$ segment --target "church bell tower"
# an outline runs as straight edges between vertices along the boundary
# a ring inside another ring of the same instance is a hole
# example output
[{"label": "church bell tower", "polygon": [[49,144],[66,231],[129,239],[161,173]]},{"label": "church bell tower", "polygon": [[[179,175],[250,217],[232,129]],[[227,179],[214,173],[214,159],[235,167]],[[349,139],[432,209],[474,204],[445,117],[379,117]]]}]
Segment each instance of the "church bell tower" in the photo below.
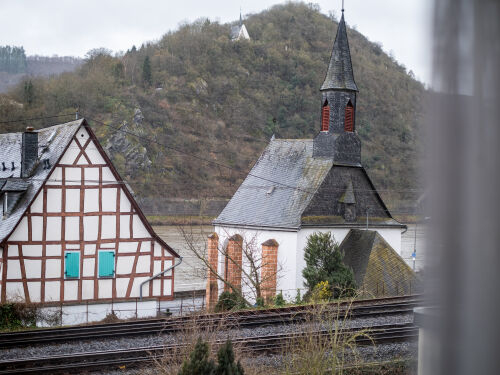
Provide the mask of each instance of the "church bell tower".
[{"label": "church bell tower", "polygon": [[320,130],[314,140],[313,151],[313,157],[322,157],[333,158],[335,163],[350,165],[361,165],[361,143],[356,133],[355,115],[356,111],[356,98],[358,90],[354,77],[344,17],[344,10],[338,26],[337,32],[326,76],[321,88],[321,117]]}]

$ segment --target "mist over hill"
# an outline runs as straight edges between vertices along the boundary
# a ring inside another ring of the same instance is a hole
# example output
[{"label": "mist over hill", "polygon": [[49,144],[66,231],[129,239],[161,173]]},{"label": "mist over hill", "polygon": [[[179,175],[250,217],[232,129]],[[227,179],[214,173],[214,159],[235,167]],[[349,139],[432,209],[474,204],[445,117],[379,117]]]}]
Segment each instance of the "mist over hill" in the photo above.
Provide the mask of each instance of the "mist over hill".
[{"label": "mist over hill", "polygon": [[[300,3],[287,3],[248,17],[244,22],[252,40],[235,42],[230,41],[230,25],[201,19],[166,34],[159,41],[132,48],[121,57],[111,56],[106,50],[94,50],[76,71],[45,78],[31,78],[31,87],[22,82],[0,98],[1,120],[47,116],[74,112],[77,107],[83,115],[140,135],[139,138],[95,122],[90,122],[124,178],[129,181],[136,194],[145,199],[161,202],[163,198],[231,197],[273,134],[278,138],[312,138],[320,128],[320,86],[325,76],[338,22],[322,14],[317,6]],[[417,174],[420,142],[419,133],[424,87],[401,65],[374,43],[355,30],[348,28],[348,33],[356,82],[359,88],[356,123],[357,130],[362,142],[362,160],[369,174],[391,208],[411,205],[421,185]],[[25,123],[0,124],[1,131],[23,130]],[[58,121],[48,119],[33,122],[36,127],[50,126]]]}]

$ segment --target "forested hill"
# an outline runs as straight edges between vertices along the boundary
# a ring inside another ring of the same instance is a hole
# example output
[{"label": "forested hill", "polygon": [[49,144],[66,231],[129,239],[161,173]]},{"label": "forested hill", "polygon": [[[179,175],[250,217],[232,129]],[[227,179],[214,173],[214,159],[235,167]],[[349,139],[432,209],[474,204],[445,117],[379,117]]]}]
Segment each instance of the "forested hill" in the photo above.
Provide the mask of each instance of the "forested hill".
[{"label": "forested hill", "polygon": [[[33,79],[30,84],[23,83],[1,98],[0,111],[2,120],[71,113],[78,107],[83,115],[140,135],[141,139],[95,122],[89,121],[107,148],[122,175],[139,196],[155,198],[168,197],[230,197],[265,147],[273,133],[279,138],[312,138],[319,129],[320,101],[319,88],[325,75],[338,23],[320,12],[317,7],[300,3],[287,3],[250,16],[244,21],[252,39],[233,43],[230,39],[230,25],[204,20],[180,26],[178,30],[166,34],[157,42],[130,49],[123,57],[113,57],[104,50],[95,50],[77,71],[50,78]],[[418,127],[424,86],[377,45],[353,29],[349,29],[348,34],[356,80],[359,90],[357,113],[357,130],[363,142],[362,153],[363,162],[376,186],[383,191],[390,207],[400,203],[399,199],[412,199],[408,191],[418,187],[417,170]],[[0,124],[2,131],[22,130],[26,123]],[[35,127],[49,126],[58,120],[35,121]],[[210,161],[232,167],[225,168]],[[353,22],[346,13],[347,22]]]}]

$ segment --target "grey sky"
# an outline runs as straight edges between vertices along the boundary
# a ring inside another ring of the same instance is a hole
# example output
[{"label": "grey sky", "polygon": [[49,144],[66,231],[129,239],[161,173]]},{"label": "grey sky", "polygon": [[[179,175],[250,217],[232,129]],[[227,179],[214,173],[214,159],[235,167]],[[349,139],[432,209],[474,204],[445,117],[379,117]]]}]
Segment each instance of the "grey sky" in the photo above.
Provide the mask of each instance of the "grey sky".
[{"label": "grey sky", "polygon": [[[229,0],[201,1],[197,0],[165,1],[145,0],[139,1],[127,0],[0,0],[0,44],[23,45],[28,54],[84,56],[88,50],[98,47],[105,47],[115,51],[126,50],[133,45],[139,45],[146,41],[156,40],[169,30],[175,30],[180,23],[206,17],[223,23],[235,20],[239,17],[239,10],[241,5],[244,14],[257,12],[283,2],[274,0],[247,0],[233,1]],[[425,82],[430,82],[430,57],[431,45],[428,40],[432,19],[430,12],[431,0],[345,0],[345,15],[348,25],[353,25],[371,40],[381,42],[387,52],[392,51],[396,59],[412,70],[419,79]],[[312,2],[319,4],[323,13],[327,14],[332,10],[340,14],[341,0],[320,0]]]}]

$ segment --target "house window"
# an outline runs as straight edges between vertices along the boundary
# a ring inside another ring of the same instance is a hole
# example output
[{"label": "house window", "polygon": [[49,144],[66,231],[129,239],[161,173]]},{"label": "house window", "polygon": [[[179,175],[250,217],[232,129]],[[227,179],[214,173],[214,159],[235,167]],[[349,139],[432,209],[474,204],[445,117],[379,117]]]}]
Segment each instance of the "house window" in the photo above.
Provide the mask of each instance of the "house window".
[{"label": "house window", "polygon": [[115,277],[115,252],[110,250],[100,250],[98,254],[98,277]]},{"label": "house window", "polygon": [[79,278],[80,270],[80,254],[79,252],[71,251],[66,251],[65,254],[65,277],[68,278]]},{"label": "house window", "polygon": [[326,100],[322,108],[322,114],[321,127],[321,131],[328,131],[329,129],[329,125],[330,109],[327,101]]},{"label": "house window", "polygon": [[350,100],[349,101],[345,110],[345,131],[348,132],[353,132],[354,130],[354,109],[352,104]]}]

